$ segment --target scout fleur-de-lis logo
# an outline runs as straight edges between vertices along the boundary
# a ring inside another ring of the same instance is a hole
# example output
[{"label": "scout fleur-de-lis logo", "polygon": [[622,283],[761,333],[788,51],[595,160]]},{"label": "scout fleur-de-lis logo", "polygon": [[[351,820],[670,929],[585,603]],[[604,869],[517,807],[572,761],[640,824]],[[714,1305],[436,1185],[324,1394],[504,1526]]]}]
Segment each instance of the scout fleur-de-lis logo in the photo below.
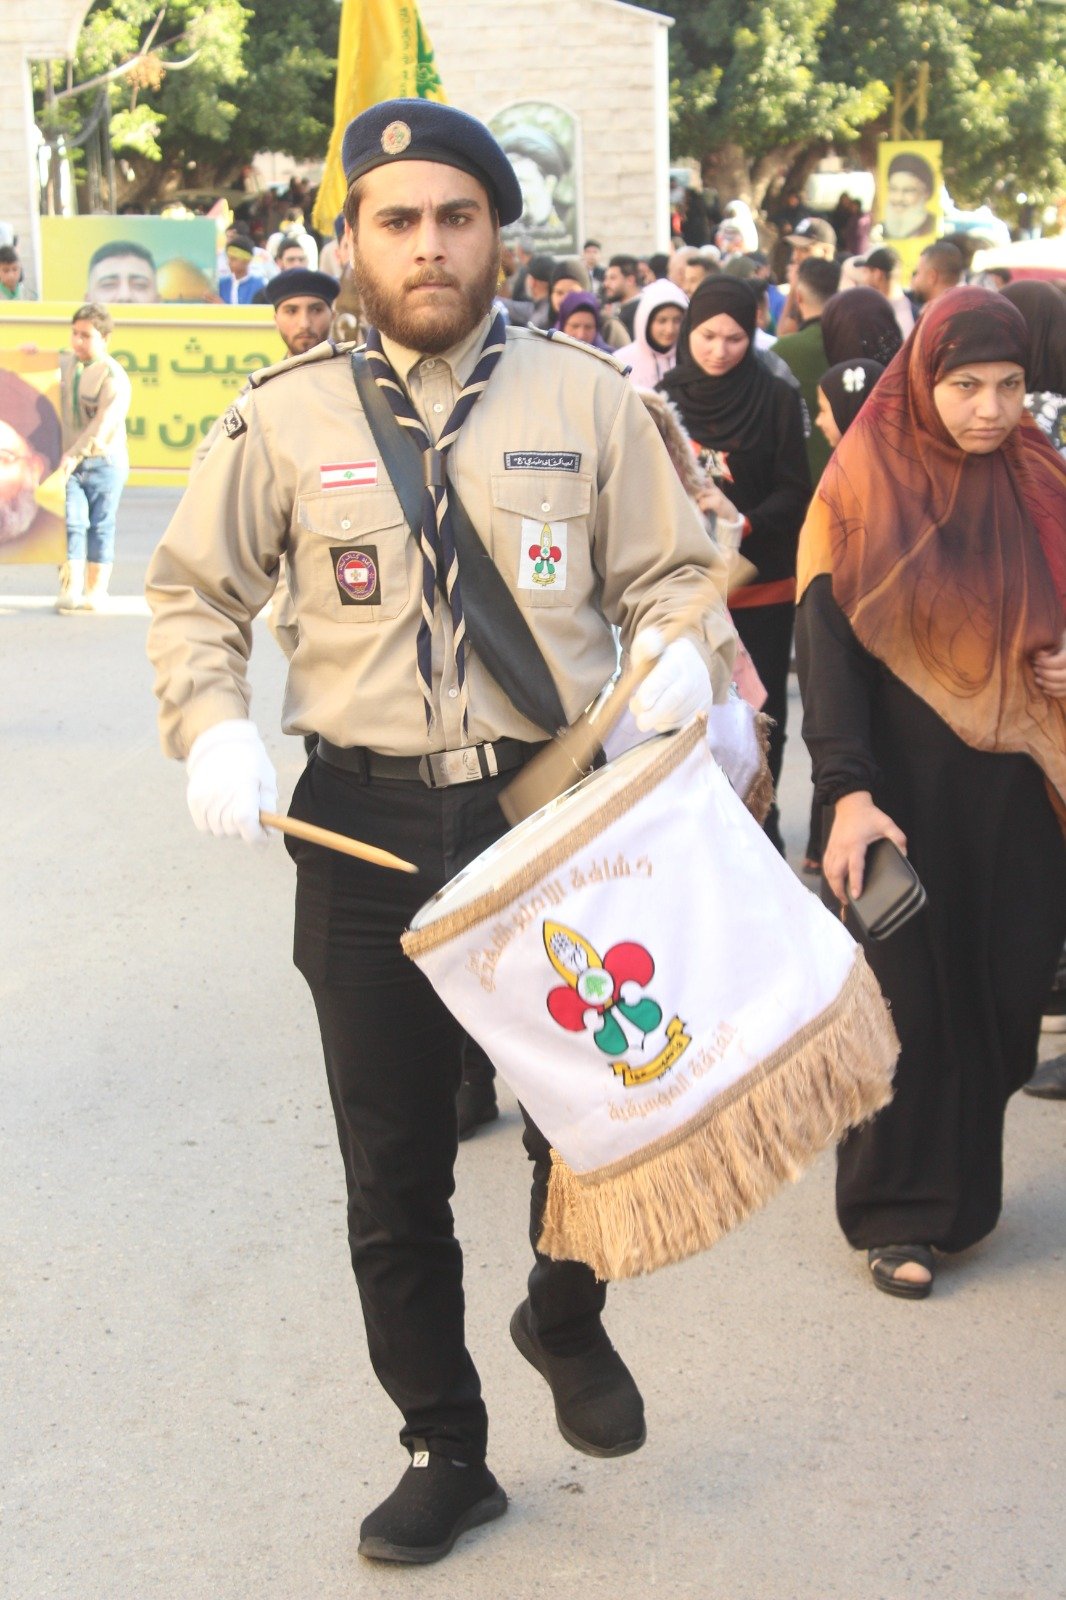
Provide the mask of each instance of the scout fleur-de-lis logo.
[{"label": "scout fleur-de-lis logo", "polygon": [[542,527],[539,543],[531,545],[528,550],[528,554],[533,563],[532,581],[541,585],[551,585],[555,580],[557,569],[556,565],[561,558],[561,547],[552,543],[552,530],[546,522]]},{"label": "scout fleur-de-lis logo", "polygon": [[398,120],[388,123],[381,136],[381,146],[384,153],[390,156],[396,156],[406,151],[410,144],[412,136],[410,127],[403,121]]},{"label": "scout fleur-de-lis logo", "polygon": [[[548,960],[565,983],[549,991],[546,1006],[558,1026],[575,1033],[591,1031],[597,1048],[606,1056],[644,1055],[649,1037],[663,1025],[663,1009],[653,997],[640,994],[655,974],[655,965],[649,950],[632,940],[612,945],[601,958],[591,943],[576,931],[547,920],[542,931]],[[634,1066],[631,1061],[613,1060],[612,1067],[628,1086],[651,1081],[671,1067],[691,1042],[677,1016],[666,1026],[666,1047],[651,1060],[645,1059]]]}]

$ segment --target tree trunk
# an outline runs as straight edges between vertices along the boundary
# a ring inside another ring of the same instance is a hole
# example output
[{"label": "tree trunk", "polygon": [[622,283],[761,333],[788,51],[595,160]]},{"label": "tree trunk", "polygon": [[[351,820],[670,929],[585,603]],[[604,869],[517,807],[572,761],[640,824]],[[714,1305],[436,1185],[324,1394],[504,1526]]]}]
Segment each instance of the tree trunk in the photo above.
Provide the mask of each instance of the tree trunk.
[{"label": "tree trunk", "polygon": [[765,201],[767,192],[776,181],[786,179],[789,175],[798,155],[805,147],[799,145],[790,145],[770,151],[756,163],[752,179],[752,187],[755,205],[761,208]]},{"label": "tree trunk", "polygon": [[715,189],[723,206],[733,199],[743,200],[750,205],[752,201],[751,171],[748,159],[743,147],[735,143],[726,143],[705,154],[701,163],[704,184]]}]

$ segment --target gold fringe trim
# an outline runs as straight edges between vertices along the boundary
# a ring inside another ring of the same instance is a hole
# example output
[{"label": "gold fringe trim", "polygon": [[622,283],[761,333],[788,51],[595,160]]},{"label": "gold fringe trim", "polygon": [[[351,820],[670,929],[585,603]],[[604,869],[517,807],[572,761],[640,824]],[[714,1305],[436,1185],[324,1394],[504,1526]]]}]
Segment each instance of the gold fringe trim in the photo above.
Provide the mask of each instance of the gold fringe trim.
[{"label": "gold fringe trim", "polygon": [[707,717],[700,714],[683,729],[662,743],[661,752],[620,789],[605,798],[602,804],[563,834],[557,841],[534,853],[533,859],[492,889],[420,929],[404,931],[400,946],[411,960],[454,940],[485,920],[498,915],[564,865],[577,852],[595,842],[603,832],[672,774],[698,745],[706,742]]},{"label": "gold fringe trim", "polygon": [[584,1261],[606,1282],[649,1272],[708,1248],[770,1199],[786,1180],[795,1181],[825,1147],[889,1103],[899,1044],[885,1001],[860,949],[838,998],[772,1056],[683,1127],[624,1160],[585,1174],[574,1173],[554,1149],[540,1250],[552,1258]]},{"label": "gold fringe trim", "polygon": [[745,805],[759,824],[763,824],[773,803],[775,792],[773,780],[768,763],[770,731],[774,724],[773,719],[763,713],[756,713],[755,728],[760,754],[760,767],[744,799]]}]

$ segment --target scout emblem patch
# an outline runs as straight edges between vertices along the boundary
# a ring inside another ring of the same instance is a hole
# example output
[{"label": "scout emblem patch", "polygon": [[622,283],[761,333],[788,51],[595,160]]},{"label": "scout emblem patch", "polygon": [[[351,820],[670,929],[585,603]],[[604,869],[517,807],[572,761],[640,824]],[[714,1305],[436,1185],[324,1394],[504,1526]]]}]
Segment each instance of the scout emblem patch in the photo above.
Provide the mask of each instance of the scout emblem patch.
[{"label": "scout emblem patch", "polygon": [[566,590],[567,523],[544,523],[523,517],[521,527],[521,548],[517,584],[519,589],[545,589]]},{"label": "scout emblem patch", "polygon": [[320,486],[323,490],[350,487],[376,487],[378,479],[378,465],[376,461],[366,461],[335,464],[324,464],[320,466]]},{"label": "scout emblem patch", "polygon": [[611,1062],[614,1073],[629,1087],[659,1079],[684,1053],[691,1042],[679,1017],[673,1016],[659,1041],[662,1050],[648,1050],[649,1038],[657,1035],[663,1021],[663,1010],[655,999],[641,992],[653,978],[656,966],[646,947],[629,940],[610,947],[602,958],[582,935],[557,923],[546,920],[543,930],[545,949],[551,964],[567,986],[552,989],[547,996],[548,1011],[558,1026],[573,1032],[592,1031],[595,1044],[604,1055],[629,1057]]},{"label": "scout emblem patch", "polygon": [[404,121],[396,120],[387,125],[381,136],[381,146],[384,153],[391,156],[395,156],[404,152],[410,146],[412,134],[409,127]]},{"label": "scout emblem patch", "polygon": [[375,545],[364,545],[357,548],[331,546],[335,579],[342,605],[380,605],[380,593],[377,550]]}]

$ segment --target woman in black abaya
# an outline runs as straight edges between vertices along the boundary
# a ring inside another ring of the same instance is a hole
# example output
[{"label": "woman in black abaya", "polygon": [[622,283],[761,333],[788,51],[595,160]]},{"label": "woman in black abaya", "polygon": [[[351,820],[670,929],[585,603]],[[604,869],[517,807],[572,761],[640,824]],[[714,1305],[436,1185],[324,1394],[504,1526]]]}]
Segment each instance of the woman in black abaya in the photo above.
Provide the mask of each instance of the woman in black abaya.
[{"label": "woman in black abaya", "polygon": [[919,1299],[931,1291],[935,1250],[962,1251],[993,1230],[1001,1208],[1003,1127],[1007,1101],[1034,1071],[1042,1009],[1066,928],[1066,466],[1023,411],[1028,340],[1024,319],[1001,295],[961,287],[931,304],[834,454],[810,511],[801,541],[796,645],[817,797],[835,812],[824,855],[825,877],[837,901],[860,891],[868,844],[885,836],[906,849],[928,893],[927,907],[885,942],[865,944],[868,959],[890,1003],[902,1046],[893,1102],[869,1124],[847,1136],[839,1151],[836,1209],[850,1244],[867,1250],[875,1286],[888,1293]]},{"label": "woman in black abaya", "polygon": [[[722,276],[704,280],[692,296],[678,340],[676,365],[657,386],[677,407],[702,466],[722,497],[715,507],[723,531],[735,526],[742,554],[757,568],[757,579],[731,597],[730,608],[735,626],[768,693],[764,710],[774,721],[767,758],[776,787],[782,766],[788,703],[787,692],[795,602],[795,563],[798,535],[811,494],[799,390],[791,380],[773,374],[754,351],[757,299],[745,282]],[[764,823],[769,836],[783,854],[776,801]]]}]

